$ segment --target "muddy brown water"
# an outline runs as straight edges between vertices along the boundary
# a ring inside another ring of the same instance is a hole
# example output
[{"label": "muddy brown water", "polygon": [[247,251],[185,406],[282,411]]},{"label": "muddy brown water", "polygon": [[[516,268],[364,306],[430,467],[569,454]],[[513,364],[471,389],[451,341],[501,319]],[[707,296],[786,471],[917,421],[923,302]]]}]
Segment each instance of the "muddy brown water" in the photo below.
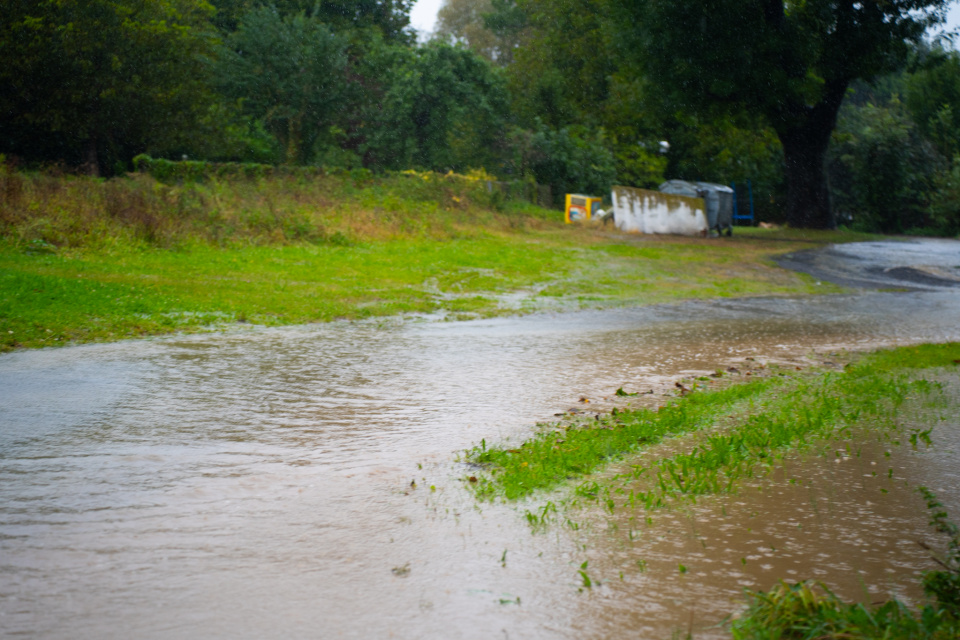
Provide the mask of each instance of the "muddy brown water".
[{"label": "muddy brown water", "polygon": [[[676,378],[755,358],[802,363],[810,353],[960,338],[960,295],[942,291],[686,303],[641,309],[534,316],[460,323],[413,322],[349,323],[181,337],[15,353],[0,357],[0,636],[15,638],[656,638],[693,627],[699,632],[736,608],[741,587],[768,588],[778,579],[822,578],[850,597],[895,593],[916,599],[915,573],[931,566],[913,538],[927,534],[926,515],[912,490],[891,487],[880,501],[869,461],[887,461],[878,451],[842,462],[795,462],[807,484],[783,485],[656,515],[631,542],[623,534],[634,524],[597,518],[597,526],[574,533],[558,527],[534,536],[522,516],[528,505],[478,505],[463,487],[456,452],[480,442],[524,437],[535,423],[577,405],[578,397],[610,398],[615,388],[666,390]],[[932,451],[897,453],[896,478],[944,490],[946,503],[960,514],[956,418],[937,428],[947,444]],[[583,593],[577,569],[585,559],[601,585]]]}]

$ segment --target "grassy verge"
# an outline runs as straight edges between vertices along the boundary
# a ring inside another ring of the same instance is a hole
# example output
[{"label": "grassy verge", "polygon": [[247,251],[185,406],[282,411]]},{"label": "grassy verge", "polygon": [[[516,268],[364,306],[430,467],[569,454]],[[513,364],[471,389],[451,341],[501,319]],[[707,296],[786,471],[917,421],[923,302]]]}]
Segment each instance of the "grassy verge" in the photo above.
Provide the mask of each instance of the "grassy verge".
[{"label": "grassy verge", "polygon": [[[753,475],[758,465],[769,466],[787,452],[802,449],[867,420],[878,426],[886,419],[891,426],[898,407],[910,393],[928,393],[934,386],[927,381],[910,379],[903,370],[950,365],[960,362],[960,342],[882,351],[866,357],[841,372],[787,372],[712,392],[702,390],[682,397],[656,411],[646,409],[619,411],[584,421],[543,425],[537,435],[517,446],[506,444],[490,447],[484,442],[466,453],[466,459],[485,471],[468,479],[480,498],[489,499],[500,496],[510,501],[585,476],[612,462],[650,447],[666,437],[692,433],[721,422],[728,428],[704,436],[691,452],[660,458],[653,467],[634,466],[630,473],[590,480],[576,488],[579,495],[604,501],[612,511],[618,503],[650,509],[664,506],[669,500],[733,491],[739,479]],[[626,490],[643,477],[649,480],[649,491]],[[909,434],[914,443],[927,437],[925,432]],[[730,413],[741,415],[730,424]]]},{"label": "grassy verge", "polygon": [[775,267],[771,255],[842,237],[818,233],[814,239],[767,231],[749,238],[702,239],[625,236],[598,229],[564,226],[560,213],[503,198],[469,177],[419,174],[356,178],[348,174],[310,179],[291,177],[169,185],[141,175],[107,181],[61,176],[15,174],[0,173],[0,351],[203,329],[233,323],[283,324],[362,318],[408,313],[437,313],[456,319],[529,312],[648,304],[695,298],[837,292],[836,288]]}]

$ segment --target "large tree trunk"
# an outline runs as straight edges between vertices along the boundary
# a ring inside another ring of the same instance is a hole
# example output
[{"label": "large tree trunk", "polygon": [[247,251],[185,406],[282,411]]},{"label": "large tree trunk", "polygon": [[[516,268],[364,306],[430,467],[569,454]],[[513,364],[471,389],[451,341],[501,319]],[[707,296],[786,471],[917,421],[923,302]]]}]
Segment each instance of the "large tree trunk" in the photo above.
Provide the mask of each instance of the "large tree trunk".
[{"label": "large tree trunk", "polygon": [[831,208],[825,172],[825,159],[831,131],[801,132],[780,137],[784,152],[787,187],[787,200],[786,215],[788,224],[794,228],[827,229],[835,228],[835,218]]},{"label": "large tree trunk", "polygon": [[826,154],[836,122],[838,112],[846,92],[847,82],[829,83],[820,102],[794,113],[776,130],[784,150],[787,187],[787,203],[786,212],[787,222],[791,227],[817,229],[832,229],[836,227],[835,218],[831,207],[825,168]]}]

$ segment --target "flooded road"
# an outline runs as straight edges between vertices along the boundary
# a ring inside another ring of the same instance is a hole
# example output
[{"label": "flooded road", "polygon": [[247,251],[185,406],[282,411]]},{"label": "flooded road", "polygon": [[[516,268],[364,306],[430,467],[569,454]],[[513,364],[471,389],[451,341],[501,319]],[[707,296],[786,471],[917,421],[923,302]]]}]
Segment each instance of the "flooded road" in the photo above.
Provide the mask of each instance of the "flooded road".
[{"label": "flooded road", "polygon": [[[946,290],[898,293],[873,292],[810,299],[766,298],[456,323],[409,322],[348,323],[159,339],[16,353],[0,357],[0,636],[16,638],[492,638],[669,637],[671,629],[685,628],[690,608],[728,612],[739,584],[767,588],[764,579],[814,577],[838,563],[841,585],[884,584],[906,592],[926,557],[903,539],[925,529],[926,515],[905,498],[864,552],[888,558],[882,562],[857,562],[832,541],[861,537],[862,518],[809,520],[810,540],[781,543],[786,528],[809,522],[784,496],[779,529],[742,536],[723,527],[751,502],[700,512],[666,515],[628,545],[621,535],[585,538],[558,531],[533,536],[517,506],[478,504],[462,486],[456,453],[481,441],[524,437],[535,423],[577,405],[578,397],[610,397],[616,388],[665,391],[677,377],[739,362],[745,357],[800,362],[811,353],[960,338],[960,295]],[[678,578],[675,553],[699,553],[730,533],[730,542]],[[605,585],[581,594],[577,568],[588,556]],[[850,513],[832,480],[819,512]],[[798,545],[790,559],[766,562],[758,549]],[[615,559],[650,566],[618,578]],[[797,505],[810,504],[810,492],[790,497]],[[709,578],[708,562],[724,570]]]},{"label": "flooded road", "polygon": [[777,258],[777,263],[786,268],[807,273],[818,278],[846,286],[877,289],[898,288],[917,290],[942,290],[960,287],[960,254],[957,240],[922,238],[903,238],[897,241],[864,242],[836,245],[784,255]]}]

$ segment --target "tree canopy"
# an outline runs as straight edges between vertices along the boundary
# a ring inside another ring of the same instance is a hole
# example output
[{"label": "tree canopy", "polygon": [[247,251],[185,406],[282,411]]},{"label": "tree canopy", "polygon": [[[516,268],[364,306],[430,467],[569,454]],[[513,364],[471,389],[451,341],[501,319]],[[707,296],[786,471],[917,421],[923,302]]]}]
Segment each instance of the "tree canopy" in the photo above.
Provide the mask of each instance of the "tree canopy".
[{"label": "tree canopy", "polygon": [[855,0],[806,0],[802,2],[777,0],[614,0],[626,24],[634,25],[621,33],[623,52],[635,54],[648,77],[668,102],[680,109],[709,114],[722,110],[746,112],[763,119],[777,134],[784,150],[787,185],[787,218],[794,226],[824,228],[834,226],[824,171],[824,160],[839,109],[852,80],[869,80],[897,68],[907,57],[910,42],[918,42],[928,27],[942,20],[948,0],[888,0],[884,2],[862,2]]},{"label": "tree canopy", "polygon": [[282,145],[286,162],[293,164],[305,162],[314,143],[333,123],[334,113],[340,109],[345,81],[346,41],[336,36],[320,19],[302,14],[282,15],[273,7],[260,7],[247,14],[234,33],[229,35],[221,54],[215,77],[225,95],[239,101],[244,112],[262,121]]},{"label": "tree canopy", "polygon": [[203,110],[204,94],[208,93],[202,57],[212,51],[213,41],[205,26],[214,9],[202,0],[8,0],[0,8],[0,92],[0,135],[5,141],[5,151],[29,157],[57,157],[72,163],[82,162],[94,174],[112,161],[143,151],[152,141],[188,136]]},{"label": "tree canopy", "polygon": [[923,41],[926,29],[941,19],[948,0],[779,0],[445,0],[435,41],[418,44],[408,21],[413,0],[9,0],[0,4],[0,155],[31,167],[51,163],[109,175],[127,171],[133,156],[144,151],[157,157],[307,164],[376,170],[484,170],[500,177],[532,179],[563,191],[605,194],[612,183],[652,188],[669,178],[751,185],[760,218],[803,227],[832,227],[834,204],[844,223],[866,230],[950,230],[960,226],[960,54]]}]

